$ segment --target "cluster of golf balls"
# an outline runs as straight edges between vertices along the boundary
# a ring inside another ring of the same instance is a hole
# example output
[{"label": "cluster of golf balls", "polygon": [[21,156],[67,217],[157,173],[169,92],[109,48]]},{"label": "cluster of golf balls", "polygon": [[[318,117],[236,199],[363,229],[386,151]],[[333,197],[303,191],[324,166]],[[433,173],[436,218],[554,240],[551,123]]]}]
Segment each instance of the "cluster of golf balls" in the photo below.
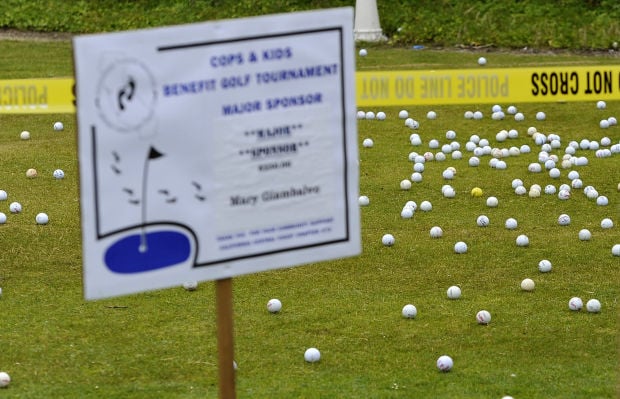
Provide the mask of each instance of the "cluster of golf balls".
[{"label": "cluster of golf balls", "polygon": [[[406,110],[401,110],[397,117],[405,121],[405,128],[410,129],[409,142],[414,149],[406,157],[413,167],[412,174],[399,182],[399,189],[406,191],[411,190],[414,184],[422,181],[429,162],[444,162],[450,159],[458,160],[464,157],[464,152],[471,154],[468,161],[470,167],[481,167],[483,157],[489,157],[488,166],[499,171],[510,168],[510,159],[526,155],[536,156],[536,161],[530,163],[526,170],[521,171],[524,179],[516,178],[512,180],[512,190],[517,197],[526,195],[533,199],[540,198],[544,195],[562,202],[573,198],[576,191],[581,190],[585,196],[599,206],[606,206],[609,202],[607,196],[598,189],[589,185],[580,172],[580,168],[589,164],[588,157],[576,153],[590,151],[598,158],[605,158],[620,154],[620,142],[615,143],[607,136],[597,140],[585,139],[565,143],[559,135],[554,133],[544,133],[532,125],[526,129],[501,129],[495,135],[495,147],[490,140],[473,133],[463,147],[457,140],[458,133],[449,129],[445,133],[445,143],[438,137],[425,140],[419,131],[420,123]],[[434,208],[428,200],[422,200],[419,205],[413,200],[408,200],[400,210],[401,219],[415,219],[416,211],[429,212]],[[491,119],[504,120],[508,114],[518,123],[527,119],[513,104],[505,109],[495,104],[491,110]],[[559,183],[545,185],[533,183],[526,187],[524,181],[543,173]],[[415,319],[418,315],[418,308],[409,302],[400,310],[404,319]],[[448,372],[453,366],[453,359],[446,354],[437,359],[437,369]],[[440,175],[446,183],[459,179],[454,166],[446,166]],[[487,310],[479,310],[475,317],[478,324],[487,325],[491,322],[491,313]],[[515,246],[526,248],[530,246],[530,240],[525,231],[515,236]],[[534,279],[527,277],[518,285],[523,292],[534,292],[536,285]],[[444,198],[449,199],[458,195],[452,183],[443,185],[441,191]],[[537,266],[539,273],[550,273],[553,267],[550,259],[541,259]],[[500,199],[495,194],[486,196],[484,202],[488,208],[500,207]],[[454,254],[466,254],[470,248],[464,240],[455,243],[453,249]],[[461,297],[461,287],[454,285],[447,289],[447,298],[453,300]],[[590,313],[600,312],[601,304],[597,299],[590,299],[585,307]],[[389,233],[382,235],[381,242],[386,247],[394,246],[396,242],[394,234]],[[504,220],[505,229],[513,231],[517,230],[519,225],[515,216]],[[475,219],[478,227],[488,227],[492,220],[485,214],[481,214]],[[479,120],[484,118],[483,111],[465,111],[465,119]],[[530,137],[531,144],[501,146],[513,139]],[[433,226],[430,230],[430,237],[434,239],[443,238],[444,232],[440,226]],[[577,235],[580,242],[592,239],[591,231],[583,227]],[[558,225],[569,226],[572,220],[568,214],[563,213],[558,216]],[[579,298],[572,298],[569,302],[569,309],[579,310],[584,306]],[[605,218],[599,222],[602,229],[611,229],[615,226],[612,218]],[[481,187],[473,187],[470,192],[472,198],[483,198],[484,192]],[[358,119],[378,119],[375,113],[358,111]],[[548,117],[544,111],[537,111],[534,120],[545,121]],[[426,119],[433,120],[438,118],[436,111],[427,111]],[[612,247],[612,256],[620,256],[620,243]],[[606,128],[617,125],[615,117],[609,117]],[[360,205],[369,205],[368,197],[361,196]],[[603,101],[596,104],[599,109],[606,109]],[[487,63],[483,56],[478,61],[481,66]],[[422,149],[426,144],[428,149]],[[563,150],[563,155],[557,154]]]}]

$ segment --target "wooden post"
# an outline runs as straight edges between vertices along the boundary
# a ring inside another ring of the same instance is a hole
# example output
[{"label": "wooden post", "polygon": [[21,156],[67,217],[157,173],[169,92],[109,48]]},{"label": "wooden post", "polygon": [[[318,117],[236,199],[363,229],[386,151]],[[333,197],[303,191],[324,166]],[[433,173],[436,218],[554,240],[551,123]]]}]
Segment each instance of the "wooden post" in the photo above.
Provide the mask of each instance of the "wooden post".
[{"label": "wooden post", "polygon": [[219,390],[221,399],[235,399],[236,395],[235,388],[235,371],[233,366],[234,358],[233,325],[232,278],[216,280],[217,335],[218,349],[219,375]]}]

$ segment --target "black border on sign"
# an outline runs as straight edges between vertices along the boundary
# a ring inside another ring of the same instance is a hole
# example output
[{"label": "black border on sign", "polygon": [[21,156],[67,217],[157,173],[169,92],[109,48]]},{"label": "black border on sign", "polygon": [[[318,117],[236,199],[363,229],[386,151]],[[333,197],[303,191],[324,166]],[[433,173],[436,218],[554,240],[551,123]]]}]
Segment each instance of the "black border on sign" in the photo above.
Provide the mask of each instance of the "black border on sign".
[{"label": "black border on sign", "polygon": [[[197,255],[199,251],[199,243],[196,238],[195,258],[193,267],[213,266],[223,263],[293,251],[342,243],[350,241],[350,234],[348,178],[347,137],[348,136],[346,118],[345,81],[344,55],[343,28],[342,26],[305,30],[236,38],[161,46],[156,48],[158,52],[174,51],[198,47],[272,38],[336,31],[339,35],[341,74],[340,78],[341,94],[341,113],[342,135],[344,191],[345,231],[345,237],[338,239],[293,247],[282,248],[275,250],[238,256],[200,263],[196,262]],[[91,127],[93,171],[95,198],[95,221],[97,238],[102,239],[118,233],[141,226],[130,226],[103,234],[100,230],[100,225],[96,152],[96,126]],[[169,224],[179,225],[177,221],[159,221],[158,224]],[[191,231],[195,238],[195,233],[187,226],[183,226]]]}]

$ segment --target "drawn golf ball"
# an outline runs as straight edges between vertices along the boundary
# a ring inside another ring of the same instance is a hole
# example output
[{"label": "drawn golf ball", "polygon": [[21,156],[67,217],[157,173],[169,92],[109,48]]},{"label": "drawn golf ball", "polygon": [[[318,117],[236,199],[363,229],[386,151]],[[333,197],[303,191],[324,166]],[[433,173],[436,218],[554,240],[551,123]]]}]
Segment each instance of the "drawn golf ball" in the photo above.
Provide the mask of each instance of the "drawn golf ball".
[{"label": "drawn golf ball", "polygon": [[49,218],[47,214],[45,213],[39,213],[35,216],[35,220],[37,224],[41,225],[45,225],[49,222]]},{"label": "drawn golf ball", "polygon": [[586,304],[586,310],[591,313],[596,313],[600,312],[601,308],[601,302],[596,299],[590,299]]},{"label": "drawn golf ball", "polygon": [[369,148],[373,147],[374,143],[372,139],[368,138],[367,138],[363,140],[363,143],[362,143],[365,148]]},{"label": "drawn golf ball", "polygon": [[546,273],[551,271],[552,269],[552,264],[549,260],[545,259],[544,259],[540,261],[538,265],[538,270],[543,273]]},{"label": "drawn golf ball", "polygon": [[456,286],[452,286],[448,288],[447,293],[447,297],[450,299],[457,299],[461,297],[461,291],[460,287]]},{"label": "drawn golf ball", "polygon": [[53,173],[53,177],[56,179],[63,179],[65,176],[64,171],[60,169],[55,169]]},{"label": "drawn golf ball", "polygon": [[486,325],[490,323],[491,319],[491,313],[486,310],[480,310],[476,315],[476,319],[478,323],[479,324]]},{"label": "drawn golf ball", "polygon": [[11,379],[8,373],[4,372],[0,372],[0,388],[4,388],[8,386],[10,384],[11,380]]},{"label": "drawn golf ball", "polygon": [[433,238],[441,238],[443,235],[443,230],[438,226],[433,226],[430,230],[430,237]]},{"label": "drawn golf ball", "polygon": [[7,200],[8,196],[7,192],[4,190],[0,190],[0,201],[4,201]]},{"label": "drawn golf ball", "polygon": [[449,372],[453,367],[453,360],[450,356],[446,355],[441,355],[437,360],[436,364],[438,369],[443,372]]},{"label": "drawn golf ball", "polygon": [[370,202],[369,197],[364,195],[363,195],[358,198],[358,202],[360,206],[368,206]]},{"label": "drawn golf ball", "polygon": [[583,303],[580,297],[574,297],[570,299],[568,305],[570,310],[577,311],[581,310],[583,306]]},{"label": "drawn golf ball", "polygon": [[490,197],[488,197],[486,203],[488,207],[497,207],[498,205],[498,200],[496,197],[492,196]]},{"label": "drawn golf ball", "polygon": [[197,281],[187,281],[183,283],[183,288],[188,291],[194,291],[197,289],[198,283]]},{"label": "drawn golf ball", "polygon": [[489,225],[489,218],[485,215],[479,215],[477,219],[477,225],[480,227],[485,227]]},{"label": "drawn golf ball", "polygon": [[22,210],[22,205],[18,202],[13,202],[9,205],[9,209],[11,213],[16,214],[20,213]]},{"label": "drawn golf ball", "polygon": [[363,57],[367,55],[367,50],[365,49],[360,49],[359,51],[359,55]]},{"label": "drawn golf ball", "polygon": [[606,229],[614,228],[613,227],[613,222],[610,218],[606,218],[601,221],[601,228]]},{"label": "drawn golf ball", "polygon": [[468,248],[466,243],[461,241],[458,241],[454,246],[454,252],[458,254],[462,254],[466,253]]},{"label": "drawn golf ball", "polygon": [[271,313],[277,313],[281,310],[282,306],[282,304],[280,300],[275,298],[268,300],[267,306],[267,310]]},{"label": "drawn golf ball", "polygon": [[579,239],[582,241],[588,241],[590,240],[592,236],[590,231],[586,229],[581,229],[578,234]]},{"label": "drawn golf ball", "polygon": [[64,126],[62,122],[58,121],[54,123],[53,128],[56,131],[62,131],[64,128]]},{"label": "drawn golf ball", "polygon": [[23,140],[29,140],[31,136],[29,131],[22,131],[20,134],[20,138]]},{"label": "drawn golf ball", "polygon": [[310,363],[314,363],[319,361],[321,357],[320,351],[316,348],[308,348],[305,352],[304,354],[304,358],[306,362]]},{"label": "drawn golf ball", "polygon": [[391,234],[384,234],[382,238],[382,242],[384,246],[390,246],[394,245],[395,241],[395,239],[393,235]]},{"label": "drawn golf ball", "polygon": [[406,304],[402,309],[402,314],[404,318],[406,318],[411,319],[416,317],[417,315],[417,309],[414,305],[410,304]]},{"label": "drawn golf ball", "polygon": [[529,239],[526,235],[522,234],[523,235],[519,235],[516,239],[516,245],[520,247],[527,247],[529,244]]},{"label": "drawn golf ball", "polygon": [[561,226],[566,226],[570,224],[571,220],[570,216],[566,214],[561,214],[558,218],[558,224]]},{"label": "drawn golf ball", "polygon": [[527,291],[533,291],[535,288],[535,284],[533,280],[529,278],[525,278],[527,279],[522,280],[521,285],[520,285],[522,290]]},{"label": "drawn golf ball", "polygon": [[29,168],[26,172],[26,177],[30,178],[34,178],[37,177],[38,173],[35,168]]}]

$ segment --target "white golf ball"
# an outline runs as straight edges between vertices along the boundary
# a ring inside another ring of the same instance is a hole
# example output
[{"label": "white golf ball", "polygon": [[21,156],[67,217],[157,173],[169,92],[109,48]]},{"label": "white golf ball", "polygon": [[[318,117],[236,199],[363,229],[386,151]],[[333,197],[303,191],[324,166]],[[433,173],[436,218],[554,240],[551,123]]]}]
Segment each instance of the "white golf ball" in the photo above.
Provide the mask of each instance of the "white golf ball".
[{"label": "white golf ball", "polygon": [[605,109],[606,107],[606,102],[601,100],[599,101],[598,101],[596,105],[598,109]]},{"label": "white golf ball", "polygon": [[586,229],[581,229],[578,234],[580,240],[583,241],[588,241],[591,239],[592,235],[590,231]]},{"label": "white golf ball", "polygon": [[432,206],[431,202],[427,201],[422,201],[420,204],[420,210],[425,211],[423,212],[428,212],[432,210]]},{"label": "white golf ball", "polygon": [[608,218],[606,218],[601,221],[601,228],[605,229],[609,229],[613,227],[614,224],[613,223],[612,219]]},{"label": "white golf ball", "polygon": [[535,288],[535,284],[533,280],[529,278],[525,278],[527,279],[522,280],[521,285],[520,285],[522,290],[527,291],[533,291]]},{"label": "white golf ball", "polygon": [[56,131],[60,131],[64,130],[64,126],[62,122],[59,121],[54,123],[53,128]]},{"label": "white golf ball", "polygon": [[414,182],[418,183],[422,181],[423,179],[423,175],[419,172],[413,172],[411,176],[411,181]]},{"label": "white golf ball", "polygon": [[268,300],[267,306],[267,310],[271,313],[278,313],[282,308],[282,304],[280,300],[275,298]]},{"label": "white golf ball", "polygon": [[543,112],[537,112],[536,115],[536,119],[540,121],[545,120],[546,118],[546,114]]},{"label": "white golf ball", "polygon": [[305,351],[304,356],[305,361],[310,363],[314,363],[319,361],[321,357],[320,351],[316,348],[310,348]]},{"label": "white golf ball", "polygon": [[485,57],[479,57],[478,60],[478,64],[481,66],[483,66],[487,64],[487,61]]},{"label": "white golf ball", "polygon": [[560,189],[558,193],[558,198],[561,200],[566,200],[570,199],[571,195],[570,191],[565,189]]},{"label": "white golf ball", "polygon": [[433,238],[441,238],[443,234],[443,230],[439,226],[435,226],[430,229],[430,237]]},{"label": "white golf ball", "polygon": [[5,224],[7,220],[7,218],[6,214],[5,214],[1,212],[0,213],[0,224]]},{"label": "white golf ball", "polygon": [[613,256],[620,256],[620,244],[614,244],[611,251]]},{"label": "white golf ball", "polygon": [[571,220],[570,216],[566,214],[561,214],[558,218],[558,224],[562,226],[566,226],[570,224]]},{"label": "white golf ball", "polygon": [[607,206],[609,202],[607,197],[602,195],[601,195],[597,197],[596,200],[597,205],[602,206]]},{"label": "white golf ball", "polygon": [[414,305],[410,304],[406,304],[402,309],[402,313],[403,317],[410,319],[415,318],[417,315],[417,309]]},{"label": "white golf ball", "polygon": [[363,140],[363,147],[368,148],[369,148],[373,147],[374,143],[372,139],[368,138],[367,138]]},{"label": "white golf ball", "polygon": [[590,299],[586,304],[586,310],[591,313],[596,313],[600,312],[601,308],[601,302],[596,299]]},{"label": "white golf ball", "polygon": [[529,239],[526,235],[522,234],[523,235],[519,235],[516,239],[516,245],[520,247],[527,247],[529,244]]},{"label": "white golf ball", "polygon": [[44,225],[48,223],[49,222],[49,218],[47,214],[45,213],[38,213],[35,218],[36,223],[40,225]]},{"label": "white golf ball", "polygon": [[473,119],[475,120],[479,120],[483,119],[483,113],[480,111],[475,111],[473,114]]},{"label": "white golf ball", "polygon": [[461,290],[460,287],[456,286],[452,286],[448,288],[447,293],[447,297],[450,299],[456,299],[460,298],[461,294]]},{"label": "white golf ball", "polygon": [[540,261],[538,265],[538,270],[543,273],[546,273],[551,271],[552,269],[552,264],[549,260],[545,259],[544,259]]},{"label": "white golf ball", "polygon": [[365,119],[366,113],[364,111],[360,110],[359,112],[358,110],[356,117],[357,115],[357,119]]},{"label": "white golf ball", "polygon": [[515,121],[523,121],[525,118],[523,113],[519,112],[517,112],[514,116]]},{"label": "white golf ball", "polygon": [[462,254],[466,253],[468,248],[466,243],[461,241],[458,241],[454,246],[454,252],[458,254]]},{"label": "white golf ball", "polygon": [[9,208],[10,212],[16,214],[21,212],[22,210],[22,205],[18,202],[12,202],[9,206]]},{"label": "white golf ball", "polygon": [[359,55],[363,57],[367,55],[367,50],[365,49],[360,49],[359,51]]},{"label": "white golf ball", "polygon": [[375,114],[375,113],[371,111],[367,111],[365,115],[365,119],[372,120],[374,120],[376,115]]},{"label": "white golf ball", "polygon": [[491,313],[486,310],[480,310],[476,315],[476,319],[479,324],[486,325],[490,323],[491,319]]},{"label": "white golf ball", "polygon": [[516,219],[512,218],[508,218],[505,222],[505,228],[509,230],[514,230],[518,227],[518,223]]},{"label": "white golf ball", "polygon": [[363,195],[358,198],[358,202],[360,206],[368,206],[370,202],[369,197],[364,195]]},{"label": "white golf ball", "polygon": [[476,220],[478,226],[481,227],[485,227],[489,225],[489,218],[485,215],[480,215],[479,217],[478,215],[477,222]]},{"label": "white golf ball", "polygon": [[443,372],[447,372],[451,370],[453,367],[453,359],[449,356],[445,355],[441,355],[437,360],[436,364],[438,369]]},{"label": "white golf ball", "polygon": [[400,182],[400,186],[401,190],[407,190],[411,189],[412,184],[410,180],[406,179]]},{"label": "white golf ball", "polygon": [[413,209],[406,207],[402,209],[401,214],[401,218],[406,219],[410,219],[413,217],[414,213]]},{"label": "white golf ball", "polygon": [[599,123],[600,128],[605,129],[609,128],[609,121],[606,119],[601,119]]},{"label": "white golf ball", "polygon": [[568,305],[570,310],[577,311],[581,310],[583,306],[583,303],[580,297],[574,297],[570,299]]},{"label": "white golf ball", "polygon": [[22,131],[20,134],[20,138],[23,140],[29,140],[31,135],[29,131]]},{"label": "white golf ball", "polygon": [[384,246],[390,246],[394,245],[395,241],[395,239],[393,235],[391,234],[384,234],[382,238],[382,242]]},{"label": "white golf ball", "polygon": [[55,169],[53,173],[53,177],[56,179],[63,179],[65,176],[64,171],[60,169]]},{"label": "white golf ball", "polygon": [[11,379],[8,373],[4,372],[0,372],[0,388],[4,388],[8,386],[10,384],[11,380]]},{"label": "white golf ball", "polygon": [[[7,200],[8,196],[7,192],[3,190],[0,190],[0,201],[2,201]],[[620,189],[620,186],[619,187]]]},{"label": "white golf ball", "polygon": [[398,115],[400,119],[407,119],[409,116],[409,114],[407,110],[401,110]]},{"label": "white golf ball", "polygon": [[198,286],[198,282],[196,281],[187,281],[183,283],[183,288],[188,291],[194,291],[196,290]]},{"label": "white golf ball", "polygon": [[432,120],[436,119],[437,117],[437,115],[435,111],[429,111],[427,114],[427,119]]},{"label": "white golf ball", "polygon": [[488,207],[497,207],[498,205],[498,200],[496,197],[492,196],[487,198],[486,203]]}]

